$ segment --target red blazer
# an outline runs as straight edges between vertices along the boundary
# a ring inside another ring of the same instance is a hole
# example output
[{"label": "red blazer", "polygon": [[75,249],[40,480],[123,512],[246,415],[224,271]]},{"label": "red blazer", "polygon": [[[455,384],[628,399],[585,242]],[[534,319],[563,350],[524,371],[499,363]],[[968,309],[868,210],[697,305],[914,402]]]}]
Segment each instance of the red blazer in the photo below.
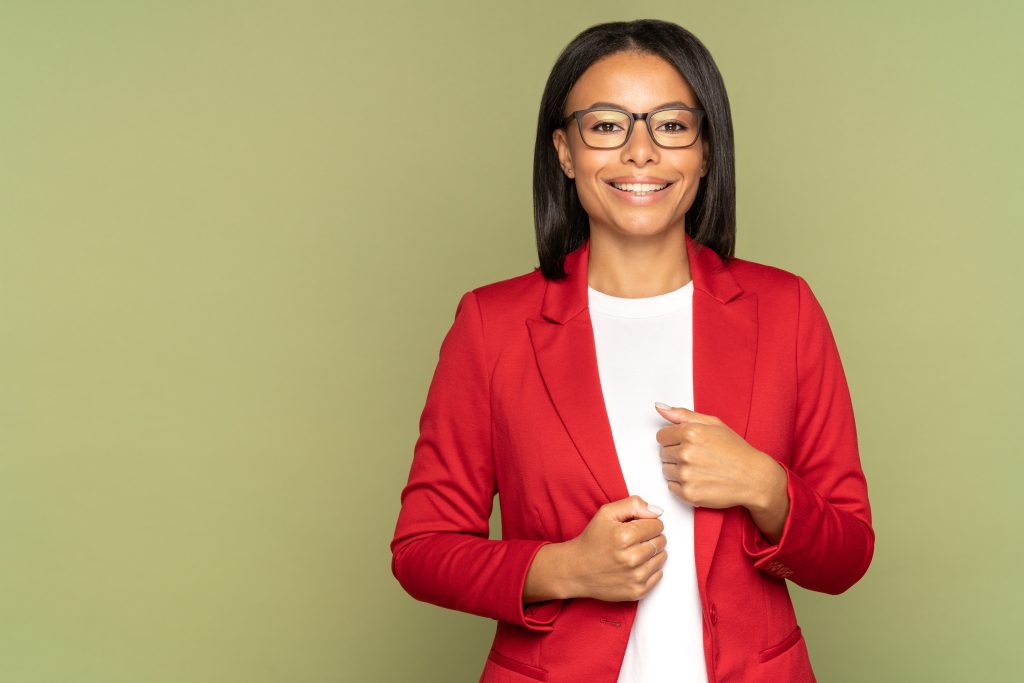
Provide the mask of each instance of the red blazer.
[{"label": "red blazer", "polygon": [[[616,683],[638,603],[579,598],[522,604],[522,590],[531,561],[543,543],[568,541],[581,533],[601,504],[628,497],[603,401],[587,297],[589,240],[566,257],[567,280],[547,281],[539,270],[474,289],[461,297],[428,391],[391,548],[393,573],[403,588],[417,600],[497,620],[496,633],[479,681],[496,683]],[[804,279],[785,270],[737,258],[728,264],[686,235],[686,244],[693,283],[694,410],[718,417],[753,446],[777,459],[787,471],[790,507],[779,544],[767,542],[744,507],[695,509],[695,559],[704,626],[703,643],[709,683],[815,681],[808,652],[789,596],[786,579],[810,590],[839,595],[861,579],[870,563],[875,545],[866,482],[861,468],[852,405],[837,347],[823,310]],[[489,539],[489,519],[495,494],[500,494],[502,539]]]}]

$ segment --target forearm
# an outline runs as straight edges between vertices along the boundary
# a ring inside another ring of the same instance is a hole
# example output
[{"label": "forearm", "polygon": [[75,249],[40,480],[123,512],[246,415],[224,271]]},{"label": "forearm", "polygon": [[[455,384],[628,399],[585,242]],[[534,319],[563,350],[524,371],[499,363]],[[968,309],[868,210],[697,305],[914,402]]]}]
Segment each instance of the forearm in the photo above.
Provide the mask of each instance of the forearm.
[{"label": "forearm", "polygon": [[793,470],[787,468],[787,488],[790,504],[785,521],[784,536],[769,544],[750,514],[744,525],[742,542],[744,550],[759,568],[775,576],[788,579],[806,589],[833,594],[844,592],[862,577],[871,561],[874,544],[874,535],[868,511],[845,507],[824,497]]}]

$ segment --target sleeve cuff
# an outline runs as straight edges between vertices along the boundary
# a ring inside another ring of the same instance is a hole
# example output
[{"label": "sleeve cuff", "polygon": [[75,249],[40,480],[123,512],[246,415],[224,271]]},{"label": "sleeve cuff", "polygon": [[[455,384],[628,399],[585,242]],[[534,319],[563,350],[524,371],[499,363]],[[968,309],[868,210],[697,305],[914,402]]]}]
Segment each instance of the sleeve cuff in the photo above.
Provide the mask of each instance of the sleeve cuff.
[{"label": "sleeve cuff", "polygon": [[554,630],[554,622],[560,613],[564,604],[565,599],[555,599],[523,604],[522,597],[527,574],[535,556],[543,546],[552,541],[535,541],[536,545],[528,555],[521,575],[516,596],[518,607],[517,618],[512,622],[534,631],[547,632]]},{"label": "sleeve cuff", "polygon": [[786,558],[793,543],[793,521],[800,513],[799,497],[796,491],[795,476],[781,461],[779,464],[787,474],[787,493],[789,500],[789,508],[784,523],[782,534],[778,542],[774,544],[769,543],[754,522],[748,511],[744,511],[745,522],[743,526],[742,545],[744,551],[754,562],[755,567],[780,578],[787,578],[795,572],[786,564]]}]

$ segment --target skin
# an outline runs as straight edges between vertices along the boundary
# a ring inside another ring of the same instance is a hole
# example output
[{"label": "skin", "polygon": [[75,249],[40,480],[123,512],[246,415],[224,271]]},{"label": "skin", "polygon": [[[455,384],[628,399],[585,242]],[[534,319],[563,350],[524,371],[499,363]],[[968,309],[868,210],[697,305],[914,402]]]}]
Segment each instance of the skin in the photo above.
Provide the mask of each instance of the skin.
[{"label": "skin", "polygon": [[[553,134],[552,141],[565,174],[575,182],[578,196],[590,219],[589,286],[617,297],[648,297],[676,290],[691,280],[685,245],[685,218],[710,163],[708,141],[702,136],[688,148],[667,149],[657,146],[639,120],[625,146],[612,150],[586,147],[574,122]],[[677,407],[665,409],[652,406],[667,422],[655,435],[661,447],[662,470],[669,492],[692,506],[714,508],[745,506],[762,534],[773,544],[779,542],[789,507],[786,471],[773,457],[756,449],[716,417]],[[523,596],[524,603],[557,598],[588,597],[611,601],[638,600],[660,580],[667,553],[660,508],[651,510],[639,495],[602,505],[582,533],[571,541],[545,544],[536,555],[527,576]],[[696,108],[700,105],[689,84],[673,66],[657,55],[618,52],[596,61],[584,72],[570,91],[563,114],[588,108],[597,101],[614,102],[631,112],[647,112],[676,99]],[[604,181],[621,176],[653,176],[672,182],[661,201],[638,207],[625,201]]]}]

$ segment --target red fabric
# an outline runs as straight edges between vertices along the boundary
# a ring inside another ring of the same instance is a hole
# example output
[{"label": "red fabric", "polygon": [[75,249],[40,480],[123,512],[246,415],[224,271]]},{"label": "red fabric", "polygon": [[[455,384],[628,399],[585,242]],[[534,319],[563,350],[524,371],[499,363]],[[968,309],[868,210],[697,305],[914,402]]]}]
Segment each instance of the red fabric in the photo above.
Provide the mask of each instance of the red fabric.
[{"label": "red fabric", "polygon": [[[459,302],[428,391],[391,548],[393,573],[405,590],[417,600],[497,620],[495,637],[480,678],[482,682],[527,683],[531,681],[615,683],[638,603],[575,598],[522,605],[522,590],[531,561],[543,543],[569,541],[581,532],[601,504],[628,497],[603,402],[587,300],[588,241],[566,257],[567,279],[548,282],[539,270],[467,291]],[[786,580],[815,591],[839,595],[865,575],[873,554],[874,540],[866,481],[860,463],[852,404],[838,350],[824,312],[804,279],[785,270],[736,258],[725,265],[714,252],[685,237],[694,289],[694,410],[719,417],[755,447],[777,459],[787,471],[790,508],[779,544],[768,543],[744,507],[695,509],[694,550],[704,622],[704,651],[710,683],[815,681],[809,655],[790,600]],[[494,495],[499,494],[503,539],[487,538]]]}]

